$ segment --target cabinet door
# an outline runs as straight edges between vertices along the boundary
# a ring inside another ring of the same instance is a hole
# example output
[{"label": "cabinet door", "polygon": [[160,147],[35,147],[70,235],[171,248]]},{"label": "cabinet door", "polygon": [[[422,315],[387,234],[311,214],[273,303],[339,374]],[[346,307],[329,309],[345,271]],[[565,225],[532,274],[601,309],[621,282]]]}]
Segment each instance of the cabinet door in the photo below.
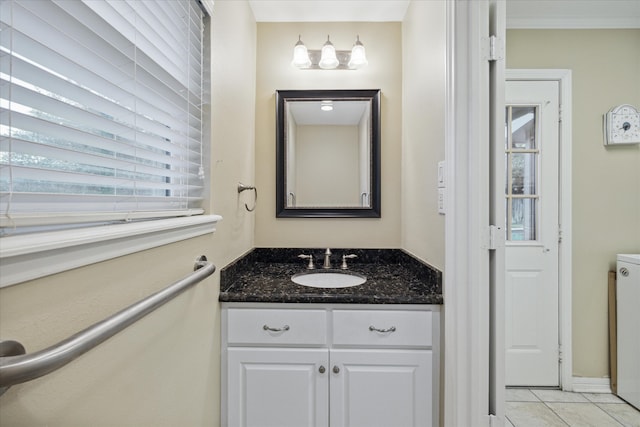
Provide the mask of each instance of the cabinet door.
[{"label": "cabinet door", "polygon": [[331,368],[330,403],[331,410],[330,421],[331,427],[423,427],[433,425],[432,380],[432,352],[427,350],[331,350],[330,356]]},{"label": "cabinet door", "polygon": [[248,348],[228,348],[228,394],[227,399],[228,427],[328,427],[328,388],[329,374],[327,349]]}]

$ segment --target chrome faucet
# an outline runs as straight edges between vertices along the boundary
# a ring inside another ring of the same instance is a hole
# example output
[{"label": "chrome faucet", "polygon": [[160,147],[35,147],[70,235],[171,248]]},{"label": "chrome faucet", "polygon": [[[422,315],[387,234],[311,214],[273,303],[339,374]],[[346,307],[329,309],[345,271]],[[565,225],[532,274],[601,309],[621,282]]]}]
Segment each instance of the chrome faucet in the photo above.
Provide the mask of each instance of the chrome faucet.
[{"label": "chrome faucet", "polygon": [[331,258],[330,260],[331,254],[332,254],[330,249],[328,248],[327,248],[324,254],[324,258],[323,269],[330,269],[331,267]]},{"label": "chrome faucet", "polygon": [[303,254],[299,254],[301,255],[298,255],[298,258],[304,259],[308,259],[307,269],[310,270],[314,269],[315,267],[313,260],[313,255],[311,254],[307,255]]},{"label": "chrome faucet", "polygon": [[348,269],[347,260],[348,259],[358,258],[356,254],[344,254],[342,257],[342,263],[341,268],[342,270],[346,270]]}]

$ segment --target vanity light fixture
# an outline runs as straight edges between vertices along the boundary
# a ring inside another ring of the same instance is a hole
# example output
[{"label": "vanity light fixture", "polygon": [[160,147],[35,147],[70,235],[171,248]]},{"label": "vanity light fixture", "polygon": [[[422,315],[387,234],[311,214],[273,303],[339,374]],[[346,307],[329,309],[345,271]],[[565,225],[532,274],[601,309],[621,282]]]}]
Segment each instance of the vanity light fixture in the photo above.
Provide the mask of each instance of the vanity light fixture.
[{"label": "vanity light fixture", "polygon": [[321,50],[308,50],[299,36],[299,41],[295,44],[292,65],[300,69],[347,70],[353,70],[361,68],[368,65],[364,46],[357,35],[356,40],[351,50],[336,50],[328,35],[327,40],[324,44]]},{"label": "vanity light fixture", "polygon": [[321,56],[320,60],[318,64],[320,68],[325,69],[334,69],[340,64],[336,56],[336,51],[334,45],[330,41],[328,34],[327,40],[323,46],[321,52]]},{"label": "vanity light fixture", "polygon": [[307,48],[301,40],[301,36],[299,34],[299,41],[295,44],[294,49],[294,53],[293,57],[292,64],[293,65],[299,68],[306,68],[312,65],[310,60]]},{"label": "vanity light fixture", "polygon": [[358,34],[356,41],[352,47],[350,59],[348,64],[349,68],[354,69],[362,68],[368,64],[366,57],[364,45],[360,42]]},{"label": "vanity light fixture", "polygon": [[329,100],[330,101],[323,101],[322,100],[320,109],[323,111],[332,111],[333,109],[333,102]]}]

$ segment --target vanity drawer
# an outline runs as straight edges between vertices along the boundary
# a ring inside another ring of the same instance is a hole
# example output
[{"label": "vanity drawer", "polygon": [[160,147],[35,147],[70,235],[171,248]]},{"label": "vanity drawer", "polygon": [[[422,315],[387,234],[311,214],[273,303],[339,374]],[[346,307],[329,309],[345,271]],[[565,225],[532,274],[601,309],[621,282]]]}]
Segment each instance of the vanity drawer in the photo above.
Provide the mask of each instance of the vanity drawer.
[{"label": "vanity drawer", "polygon": [[348,310],[334,310],[333,315],[333,344],[343,346],[355,346],[432,347],[432,311]]},{"label": "vanity drawer", "polygon": [[293,310],[271,309],[228,309],[227,314],[227,340],[229,345],[287,345],[291,344],[300,345],[327,345],[327,331],[326,310]]}]

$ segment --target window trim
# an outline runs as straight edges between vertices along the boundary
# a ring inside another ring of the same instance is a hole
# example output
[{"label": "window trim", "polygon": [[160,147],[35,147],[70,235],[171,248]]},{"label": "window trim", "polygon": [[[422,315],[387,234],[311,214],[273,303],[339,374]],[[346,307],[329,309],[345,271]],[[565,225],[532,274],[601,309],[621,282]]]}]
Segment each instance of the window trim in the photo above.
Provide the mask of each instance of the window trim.
[{"label": "window trim", "polygon": [[214,233],[217,223],[222,220],[221,216],[212,214],[195,216],[75,229],[3,237],[0,247],[0,288],[6,287],[80,267],[172,243]]}]

